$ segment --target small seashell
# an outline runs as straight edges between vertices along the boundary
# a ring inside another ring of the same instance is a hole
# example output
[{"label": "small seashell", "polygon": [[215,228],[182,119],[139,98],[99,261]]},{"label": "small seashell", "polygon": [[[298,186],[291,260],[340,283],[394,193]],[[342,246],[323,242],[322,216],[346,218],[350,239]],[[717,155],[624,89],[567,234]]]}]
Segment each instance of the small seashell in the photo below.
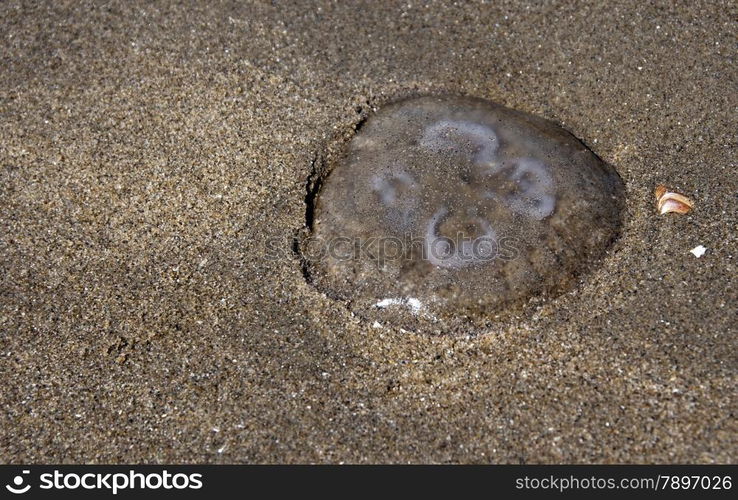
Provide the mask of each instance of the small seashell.
[{"label": "small seashell", "polygon": [[694,202],[689,198],[679,193],[669,191],[667,187],[663,185],[658,185],[654,191],[657,201],[657,208],[660,214],[665,214],[671,212],[682,214],[688,213],[694,207]]}]

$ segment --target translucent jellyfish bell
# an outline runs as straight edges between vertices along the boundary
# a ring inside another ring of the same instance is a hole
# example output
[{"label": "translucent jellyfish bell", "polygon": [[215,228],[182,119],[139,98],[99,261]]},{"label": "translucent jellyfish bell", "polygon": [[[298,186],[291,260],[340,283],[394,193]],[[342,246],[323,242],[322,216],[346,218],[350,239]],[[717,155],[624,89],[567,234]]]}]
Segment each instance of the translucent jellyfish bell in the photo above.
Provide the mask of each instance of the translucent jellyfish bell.
[{"label": "translucent jellyfish bell", "polygon": [[[458,328],[513,309],[535,294],[554,295],[575,285],[575,277],[599,259],[618,234],[624,187],[618,174],[572,135],[554,123],[480,99],[451,96],[425,96],[390,103],[371,116],[330,165],[312,209],[314,216],[310,237],[303,244],[306,254],[321,256],[307,263],[313,283],[333,296],[344,300],[365,317],[411,326],[426,322]],[[329,251],[336,241],[349,242],[356,251],[347,256]]]}]

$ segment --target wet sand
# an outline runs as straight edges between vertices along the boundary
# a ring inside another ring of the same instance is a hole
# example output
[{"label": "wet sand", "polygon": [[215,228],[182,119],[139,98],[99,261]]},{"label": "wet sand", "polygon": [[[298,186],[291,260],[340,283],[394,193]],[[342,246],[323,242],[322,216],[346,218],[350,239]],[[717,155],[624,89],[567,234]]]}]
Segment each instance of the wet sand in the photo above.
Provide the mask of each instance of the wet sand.
[{"label": "wet sand", "polygon": [[[5,1],[0,7],[0,406],[0,460],[4,462],[348,462],[622,463],[735,462],[738,456],[736,410],[737,228],[735,7],[731,2],[647,3],[629,0],[615,4],[498,2],[493,3],[287,2],[222,3],[184,8],[174,4],[50,2],[34,6]],[[623,233],[598,268],[583,276],[574,291],[536,305],[533,313],[509,318],[476,337],[436,336],[375,327],[307,283],[290,243],[305,221],[306,180],[316,153],[331,138],[350,135],[361,115],[400,95],[449,92],[486,98],[560,123],[616,168],[628,188]],[[661,182],[695,199],[695,211],[683,216],[656,214],[652,191]],[[266,257],[266,241],[276,241],[283,250],[275,260]],[[708,249],[700,259],[688,252],[699,244]]]}]

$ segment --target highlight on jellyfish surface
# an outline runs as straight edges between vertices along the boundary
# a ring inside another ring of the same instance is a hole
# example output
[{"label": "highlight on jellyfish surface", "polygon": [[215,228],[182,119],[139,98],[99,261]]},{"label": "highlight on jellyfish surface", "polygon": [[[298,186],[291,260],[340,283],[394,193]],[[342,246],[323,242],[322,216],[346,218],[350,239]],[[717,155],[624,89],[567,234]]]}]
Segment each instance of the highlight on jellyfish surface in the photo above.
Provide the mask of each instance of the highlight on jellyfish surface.
[{"label": "highlight on jellyfish surface", "polygon": [[320,189],[310,200],[311,224],[300,246],[311,282],[333,297],[345,300],[352,309],[365,317],[411,327],[424,323],[459,329],[471,323],[484,324],[508,310],[513,310],[532,296],[552,296],[575,286],[577,276],[600,258],[619,233],[624,186],[618,174],[567,131],[552,122],[481,99],[455,96],[422,96],[390,103],[368,118],[340,154],[328,159]]}]

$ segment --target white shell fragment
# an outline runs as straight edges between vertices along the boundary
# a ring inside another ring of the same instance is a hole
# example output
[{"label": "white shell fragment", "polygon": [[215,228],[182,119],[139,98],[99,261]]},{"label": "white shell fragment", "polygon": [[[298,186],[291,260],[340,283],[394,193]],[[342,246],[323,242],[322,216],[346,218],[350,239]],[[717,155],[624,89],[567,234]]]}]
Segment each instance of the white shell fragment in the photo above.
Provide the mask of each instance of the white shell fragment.
[{"label": "white shell fragment", "polygon": [[702,257],[705,253],[707,249],[703,245],[699,245],[689,251],[694,255],[694,256],[698,258]]}]

